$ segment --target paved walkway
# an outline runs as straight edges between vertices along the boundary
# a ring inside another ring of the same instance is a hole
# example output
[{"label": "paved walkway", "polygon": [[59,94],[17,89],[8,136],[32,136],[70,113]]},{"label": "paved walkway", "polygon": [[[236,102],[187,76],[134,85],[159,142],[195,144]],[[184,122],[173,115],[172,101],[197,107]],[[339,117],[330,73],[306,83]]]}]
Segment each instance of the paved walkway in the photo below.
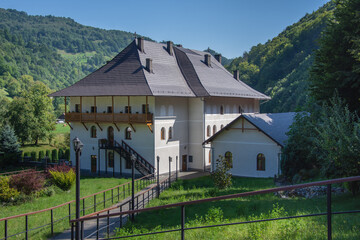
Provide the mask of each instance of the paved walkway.
[{"label": "paved walkway", "polygon": [[[106,237],[108,233],[112,234],[116,228],[125,225],[128,219],[128,215],[124,215],[121,217],[115,217],[107,219],[108,218],[103,218],[99,220],[99,228],[101,229],[99,232],[99,237]],[[139,191],[135,196],[135,208],[140,209],[144,208],[150,200],[156,197],[156,193],[155,189],[147,192],[147,190],[157,185],[154,183]],[[96,231],[97,227],[97,220],[92,220],[84,222],[84,238],[89,239],[96,239],[97,235]],[[190,179],[205,176],[210,174],[207,172],[203,172],[190,171],[186,172],[178,172],[178,179]],[[126,211],[130,209],[131,197],[128,197],[121,202],[113,206],[118,207],[108,212],[110,213],[116,213],[120,211]],[[61,240],[66,240],[71,239],[71,228],[61,233],[50,239]],[[165,174],[160,176],[160,182],[169,176]],[[107,221],[109,221],[110,225],[108,229],[107,225]],[[175,181],[175,176],[173,176],[171,181]],[[165,186],[161,188],[161,191],[165,190]]]}]

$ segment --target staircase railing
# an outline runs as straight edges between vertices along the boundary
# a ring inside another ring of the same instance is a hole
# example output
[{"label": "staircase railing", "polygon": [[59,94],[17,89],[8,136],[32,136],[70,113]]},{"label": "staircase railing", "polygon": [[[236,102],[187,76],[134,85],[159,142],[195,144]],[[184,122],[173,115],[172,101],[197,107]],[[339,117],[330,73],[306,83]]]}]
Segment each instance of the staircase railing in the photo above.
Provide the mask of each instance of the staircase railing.
[{"label": "staircase railing", "polygon": [[108,149],[121,150],[117,153],[121,154],[121,151],[123,151],[131,156],[134,155],[137,161],[135,166],[138,171],[142,174],[145,175],[150,174],[155,172],[155,169],[151,163],[150,163],[143,157],[127,144],[126,142],[122,141],[122,144],[120,144],[116,141],[113,141],[111,145],[107,139],[100,139],[98,143],[99,143],[99,148],[104,148]]},{"label": "staircase railing", "polygon": [[122,146],[125,150],[131,154],[135,155],[136,158],[139,162],[140,163],[148,169],[149,169],[150,172],[148,173],[154,173],[155,171],[155,170],[154,166],[150,163],[138,153],[126,143],[127,142],[122,141]]}]

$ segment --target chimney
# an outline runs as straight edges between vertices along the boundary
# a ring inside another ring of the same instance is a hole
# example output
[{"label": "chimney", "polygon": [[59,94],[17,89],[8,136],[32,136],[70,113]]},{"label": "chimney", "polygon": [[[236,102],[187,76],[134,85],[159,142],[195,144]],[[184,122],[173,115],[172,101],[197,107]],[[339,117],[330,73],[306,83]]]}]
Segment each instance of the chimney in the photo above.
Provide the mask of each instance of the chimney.
[{"label": "chimney", "polygon": [[220,54],[217,54],[216,53],[215,58],[221,65],[222,59],[222,55]]},{"label": "chimney", "polygon": [[235,70],[233,73],[234,78],[238,81],[239,81],[239,70]]},{"label": "chimney", "polygon": [[211,56],[212,55],[208,54],[203,55],[205,56],[205,64],[209,67],[211,67]]},{"label": "chimney", "polygon": [[152,59],[150,58],[146,58],[146,69],[149,73],[153,73],[152,63]]},{"label": "chimney", "polygon": [[167,41],[167,50],[168,52],[172,57],[173,53],[173,42],[171,41]]},{"label": "chimney", "polygon": [[177,44],[177,47],[181,47],[182,48],[183,47],[182,44]]},{"label": "chimney", "polygon": [[144,38],[143,37],[139,37],[137,38],[138,42],[137,40],[137,46],[140,51],[140,52],[144,52]]}]

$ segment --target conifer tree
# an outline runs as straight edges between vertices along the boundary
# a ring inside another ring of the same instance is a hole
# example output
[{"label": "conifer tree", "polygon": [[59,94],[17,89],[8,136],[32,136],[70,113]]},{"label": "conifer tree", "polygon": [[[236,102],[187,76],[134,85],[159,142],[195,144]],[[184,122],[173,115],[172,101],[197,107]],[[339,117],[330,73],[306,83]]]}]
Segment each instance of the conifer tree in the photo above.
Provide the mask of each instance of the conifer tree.
[{"label": "conifer tree", "polygon": [[13,129],[10,125],[6,124],[2,129],[0,133],[0,151],[4,152],[5,153],[15,153],[19,152],[19,149],[20,145],[19,145],[17,137]]}]

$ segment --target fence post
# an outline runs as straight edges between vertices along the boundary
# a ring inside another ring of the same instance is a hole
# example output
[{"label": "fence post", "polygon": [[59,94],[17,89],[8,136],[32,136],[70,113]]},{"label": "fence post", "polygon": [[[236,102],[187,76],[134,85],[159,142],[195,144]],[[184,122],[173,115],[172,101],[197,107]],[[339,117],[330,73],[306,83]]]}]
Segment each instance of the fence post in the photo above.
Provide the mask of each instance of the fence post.
[{"label": "fence post", "polygon": [[81,239],[84,239],[84,221],[81,221]]},{"label": "fence post", "polygon": [[160,191],[159,178],[159,166],[160,158],[161,157],[157,156],[157,197],[161,196],[160,195]]},{"label": "fence post", "polygon": [[85,198],[83,198],[83,217],[85,214]]},{"label": "fence post", "polygon": [[[122,219],[123,215],[120,215],[120,228],[122,228]],[[120,205],[119,208],[120,208],[120,212],[122,212],[122,205]]]},{"label": "fence post", "polygon": [[171,165],[172,159],[173,158],[169,157],[169,189],[171,186]]},{"label": "fence post", "polygon": [[96,239],[99,239],[99,214],[97,214],[97,218],[98,216],[97,221],[97,228]]},{"label": "fence post", "polygon": [[108,217],[107,215],[107,236],[111,235],[110,234],[110,225],[109,227],[110,223],[109,215],[110,213],[108,209],[107,213]]},{"label": "fence post", "polygon": [[25,218],[25,239],[27,240],[28,238],[28,215],[26,215]]},{"label": "fence post", "polygon": [[184,240],[185,238],[185,205],[182,205],[181,208],[181,239]]},{"label": "fence post", "polygon": [[53,236],[54,231],[53,230],[53,222],[54,224],[53,217],[53,209],[50,210],[51,214],[51,235]]},{"label": "fence post", "polygon": [[71,203],[69,203],[69,223],[71,220]]},{"label": "fence post", "polygon": [[112,205],[113,203],[113,189],[111,189],[112,201]]},{"label": "fence post", "polygon": [[118,203],[120,199],[120,195],[119,186],[117,187],[117,191],[118,195],[117,193],[118,197]]},{"label": "fence post", "polygon": [[123,185],[123,196],[125,200],[125,195],[126,193],[125,189],[125,185]]},{"label": "fence post", "polygon": [[176,156],[176,182],[178,179],[178,156]]},{"label": "fence post", "polygon": [[104,205],[104,209],[106,206],[106,200],[105,191],[103,194]]},{"label": "fence post", "polygon": [[332,238],[332,212],[331,205],[332,201],[331,196],[331,184],[328,184],[327,187],[327,218],[328,236],[328,240],[331,240]]},{"label": "fence post", "polygon": [[5,220],[4,223],[4,229],[5,227],[4,232],[5,239],[7,239],[7,234],[8,236],[7,231],[7,220]]},{"label": "fence post", "polygon": [[96,195],[94,195],[94,212],[96,212]]},{"label": "fence post", "polygon": [[75,239],[74,238],[74,224],[72,221],[71,226],[71,240]]}]

